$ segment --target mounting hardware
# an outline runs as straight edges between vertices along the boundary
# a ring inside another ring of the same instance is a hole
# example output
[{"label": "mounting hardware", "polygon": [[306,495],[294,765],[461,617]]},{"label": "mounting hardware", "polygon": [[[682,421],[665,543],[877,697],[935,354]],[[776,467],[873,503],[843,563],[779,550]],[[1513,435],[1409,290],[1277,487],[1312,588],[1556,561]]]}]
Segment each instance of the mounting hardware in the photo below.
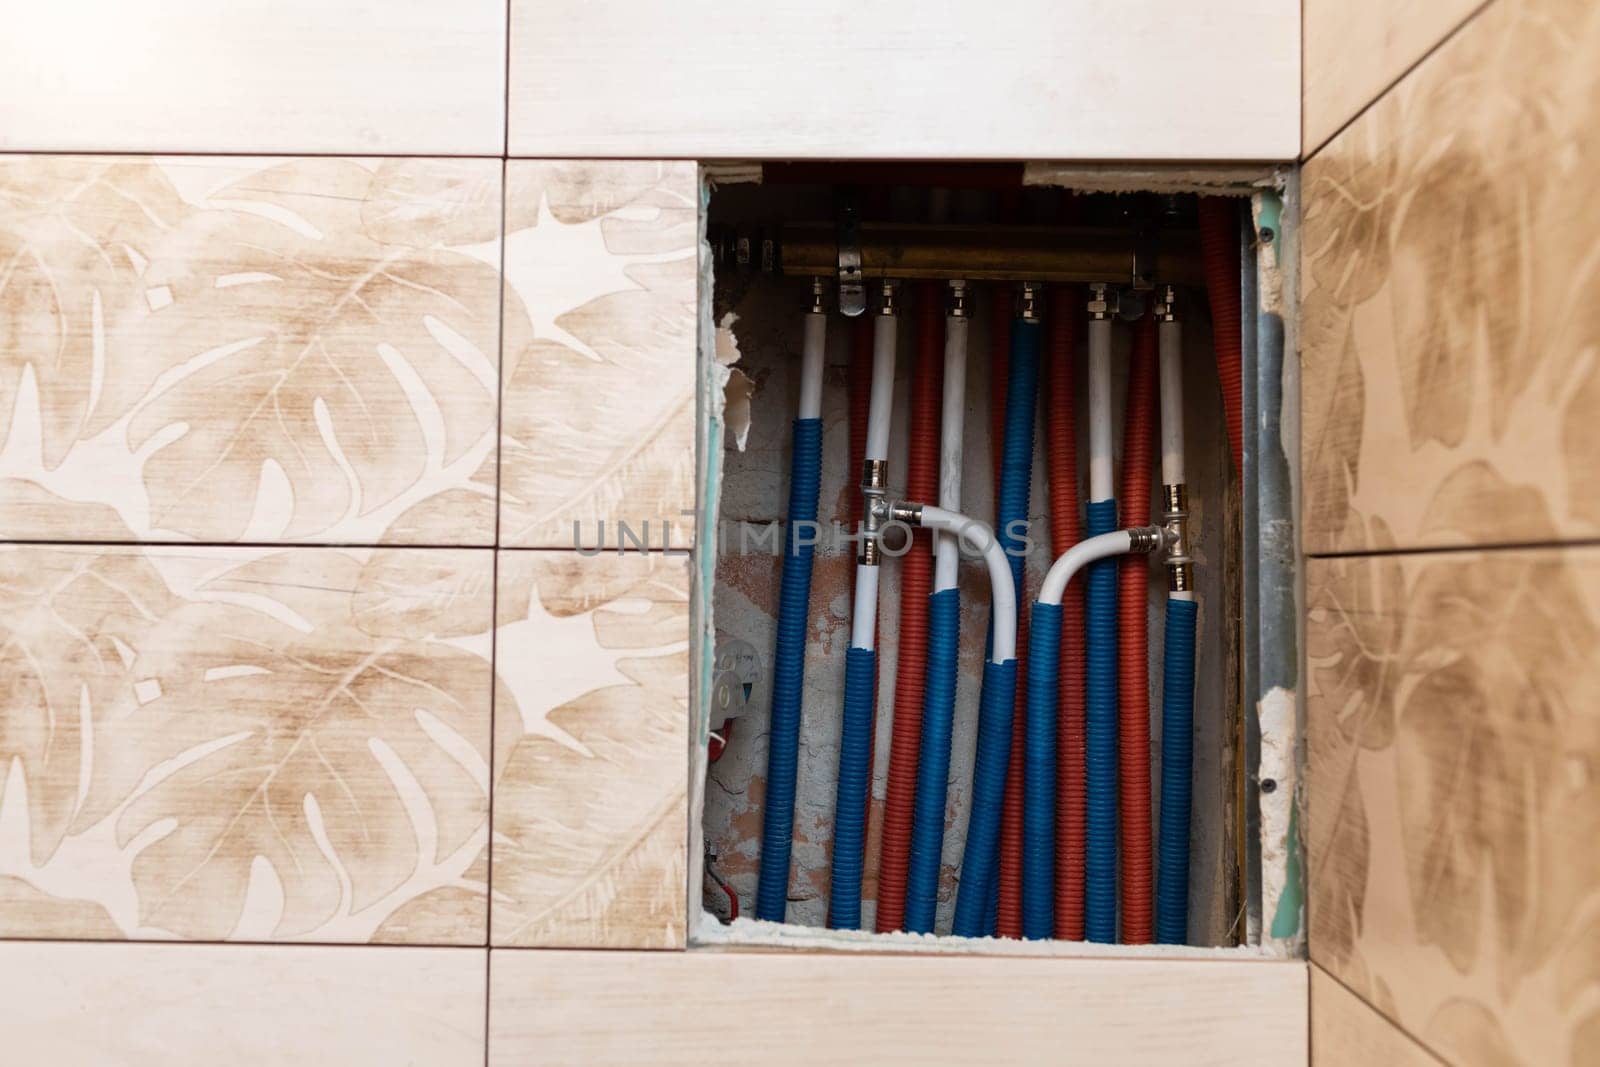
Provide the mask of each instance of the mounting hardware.
[{"label": "mounting hardware", "polygon": [[862,265],[859,204],[853,194],[844,194],[841,198],[836,222],[838,293],[840,313],[847,317],[858,317],[866,312],[866,297]]}]

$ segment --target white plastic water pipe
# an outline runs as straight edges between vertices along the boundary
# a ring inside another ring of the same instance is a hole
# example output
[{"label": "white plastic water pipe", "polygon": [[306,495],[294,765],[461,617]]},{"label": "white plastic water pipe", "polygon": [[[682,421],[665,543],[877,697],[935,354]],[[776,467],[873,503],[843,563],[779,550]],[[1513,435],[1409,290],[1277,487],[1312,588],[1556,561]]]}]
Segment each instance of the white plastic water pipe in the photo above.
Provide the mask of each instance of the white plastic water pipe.
[{"label": "white plastic water pipe", "polygon": [[1160,408],[1162,458],[1162,484],[1168,485],[1185,483],[1184,458],[1184,444],[1181,323],[1174,321],[1160,321],[1158,325]]},{"label": "white plastic water pipe", "polygon": [[993,636],[990,661],[999,664],[1014,659],[1016,654],[1017,608],[1014,585],[1009,562],[993,531],[988,525],[955,511],[924,504],[921,508],[920,525],[950,536],[982,554],[989,574],[992,597]]},{"label": "white plastic water pipe", "polygon": [[[966,315],[947,315],[942,400],[940,476],[938,500],[940,509],[958,513],[960,506],[962,473],[968,329],[970,320]],[[934,592],[957,587],[960,555],[959,541],[956,536],[936,531],[934,535],[935,557]]]},{"label": "white plastic water pipe", "polygon": [[814,308],[805,317],[801,366],[799,399],[797,417],[801,419],[812,419],[820,417],[826,337],[827,316],[825,311]]},{"label": "white plastic water pipe", "polygon": [[[889,433],[892,414],[898,315],[888,313],[875,315],[873,364],[864,460],[888,460]],[[875,648],[878,577],[879,566],[857,563],[850,647],[871,650]]]},{"label": "white plastic water pipe", "polygon": [[1089,356],[1088,366],[1089,448],[1089,501],[1096,502],[1113,499],[1115,495],[1113,464],[1113,415],[1111,361],[1111,318],[1091,318],[1088,324]]},{"label": "white plastic water pipe", "polygon": [[1072,578],[1084,567],[1097,560],[1128,553],[1133,550],[1135,531],[1146,534],[1155,529],[1146,527],[1113,531],[1083,540],[1058,557],[1049,569],[1039,591],[1037,603],[1059,605]]}]

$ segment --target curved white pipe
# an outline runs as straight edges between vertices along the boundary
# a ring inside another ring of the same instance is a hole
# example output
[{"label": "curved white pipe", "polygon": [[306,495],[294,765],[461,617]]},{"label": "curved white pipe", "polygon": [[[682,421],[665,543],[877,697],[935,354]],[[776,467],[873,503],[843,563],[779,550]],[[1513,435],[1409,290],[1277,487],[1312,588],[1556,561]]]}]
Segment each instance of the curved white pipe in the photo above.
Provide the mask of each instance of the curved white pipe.
[{"label": "curved white pipe", "polygon": [[954,511],[930,505],[922,505],[920,525],[948,535],[954,540],[962,540],[983,555],[989,573],[992,595],[993,636],[990,661],[999,665],[1016,657],[1017,608],[1015,589],[1009,563],[993,531],[987,524]]},{"label": "curved white pipe", "polygon": [[1113,467],[1113,414],[1111,368],[1111,320],[1107,318],[1092,318],[1088,325],[1089,354],[1088,369],[1088,401],[1090,428],[1089,443],[1089,501],[1094,502],[1112,499],[1115,495]]},{"label": "curved white pipe", "polygon": [[[959,512],[962,474],[968,328],[970,319],[964,316],[946,316],[941,429],[941,457],[938,501],[941,510]],[[934,535],[935,549],[934,592],[957,587],[960,553],[956,536],[936,531]]]},{"label": "curved white pipe", "polygon": [[1040,604],[1060,605],[1069,581],[1086,565],[1100,559],[1127,553],[1131,550],[1132,536],[1130,530],[1116,530],[1081,541],[1055,560],[1047,573],[1037,598]]},{"label": "curved white pipe", "polygon": [[805,319],[801,366],[799,399],[797,417],[801,419],[820,418],[827,321],[826,312],[812,311],[806,314]]},{"label": "curved white pipe", "polygon": [[1174,321],[1161,321],[1158,326],[1161,441],[1162,449],[1162,484],[1167,485],[1185,483],[1181,323]]}]

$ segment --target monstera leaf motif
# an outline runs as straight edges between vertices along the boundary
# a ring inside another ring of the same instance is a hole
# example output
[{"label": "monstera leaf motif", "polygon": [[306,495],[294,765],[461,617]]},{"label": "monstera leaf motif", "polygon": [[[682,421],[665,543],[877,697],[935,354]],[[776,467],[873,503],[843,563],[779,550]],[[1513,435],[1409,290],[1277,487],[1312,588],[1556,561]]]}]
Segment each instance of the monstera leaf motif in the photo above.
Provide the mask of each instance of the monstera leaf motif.
[{"label": "monstera leaf motif", "polygon": [[[542,732],[520,733],[516,699],[529,704],[539,696],[525,691],[498,698],[497,725],[497,757],[504,751],[496,782],[493,919],[495,944],[658,946],[681,944],[684,918],[684,835],[686,831],[687,636],[688,627],[687,571],[681,558],[633,557],[580,560],[594,580],[571,582],[571,559],[514,558],[511,574],[503,562],[500,583],[525,605],[534,597],[551,616],[573,618],[591,612],[595,645],[608,652],[615,674],[634,684],[603,685],[549,711]],[[522,643],[519,621],[502,612],[497,656],[538,656],[539,649]],[[612,593],[596,608],[597,592]]]},{"label": "monstera leaf motif", "polygon": [[[85,781],[91,765],[92,734],[112,719],[136,708],[142,692],[134,660],[174,601],[160,574],[139,554],[117,550],[16,546],[0,553],[0,673],[0,769],[19,761],[27,788],[32,858],[40,866],[52,856],[67,832],[93,823],[120,799],[107,781]],[[0,491],[0,504],[13,497]]]},{"label": "monstera leaf motif", "polygon": [[266,460],[280,468],[293,496],[284,536],[309,537],[352,507],[361,515],[387,504],[417,482],[430,466],[453,463],[493,425],[494,397],[484,378],[498,345],[499,285],[497,272],[486,263],[431,245],[384,243],[429,229],[394,207],[400,192],[422,185],[445,197],[481,193],[405,172],[374,175],[352,160],[300,160],[259,172],[210,196],[217,209],[198,213],[168,239],[169,249],[149,265],[142,284],[161,288],[167,304],[118,341],[137,350],[181,354],[187,371],[141,406],[129,426],[129,446],[154,449],[144,468],[153,525],[216,541],[239,537],[252,513]]},{"label": "monstera leaf motif", "polygon": [[192,212],[158,170],[139,161],[20,155],[0,162],[0,354],[0,445],[7,440],[24,374],[31,369],[39,401],[44,466],[55,470],[79,436],[91,436],[113,424],[174,359],[173,353],[159,349],[142,352],[137,360],[107,361],[103,357],[109,338],[150,312],[148,285],[140,278],[157,245]]},{"label": "monstera leaf motif", "polygon": [[282,913],[275,936],[305,934],[338,915],[369,907],[407,882],[429,837],[437,860],[463,847],[483,825],[487,798],[461,752],[470,748],[487,761],[489,676],[482,658],[440,642],[397,634],[378,637],[359,628],[349,594],[361,582],[361,564],[341,552],[304,549],[268,556],[233,569],[206,585],[207,592],[239,599],[187,604],[167,616],[157,642],[143,649],[135,667],[158,684],[161,695],[112,727],[105,746],[114,779],[138,779],[159,765],[159,778],[132,799],[116,824],[118,841],[139,848],[132,868],[142,922],[188,937],[224,938],[239,922],[257,856],[269,864],[282,887]]}]

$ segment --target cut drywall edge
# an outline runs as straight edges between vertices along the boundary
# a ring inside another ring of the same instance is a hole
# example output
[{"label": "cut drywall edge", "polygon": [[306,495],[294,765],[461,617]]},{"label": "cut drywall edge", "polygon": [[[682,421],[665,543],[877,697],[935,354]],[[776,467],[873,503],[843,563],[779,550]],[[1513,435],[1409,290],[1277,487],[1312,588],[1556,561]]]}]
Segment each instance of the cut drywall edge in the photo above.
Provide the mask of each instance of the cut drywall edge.
[{"label": "cut drywall edge", "polygon": [[1059,186],[1083,193],[1189,193],[1244,196],[1261,187],[1275,187],[1280,180],[1277,167],[1268,165],[1220,165],[1131,167],[1126,165],[1031,162],[1024,166],[1023,184],[1029,186]]},{"label": "cut drywall edge", "polygon": [[1076,958],[1231,960],[1280,960],[1284,954],[1263,946],[1202,947],[1167,945],[1129,945],[1058,941],[1027,941],[993,938],[966,938],[897,932],[881,934],[859,931],[838,931],[740,918],[725,926],[708,912],[702,912],[691,933],[691,943],[698,948],[756,949],[767,948],[839,953],[910,954]]}]

